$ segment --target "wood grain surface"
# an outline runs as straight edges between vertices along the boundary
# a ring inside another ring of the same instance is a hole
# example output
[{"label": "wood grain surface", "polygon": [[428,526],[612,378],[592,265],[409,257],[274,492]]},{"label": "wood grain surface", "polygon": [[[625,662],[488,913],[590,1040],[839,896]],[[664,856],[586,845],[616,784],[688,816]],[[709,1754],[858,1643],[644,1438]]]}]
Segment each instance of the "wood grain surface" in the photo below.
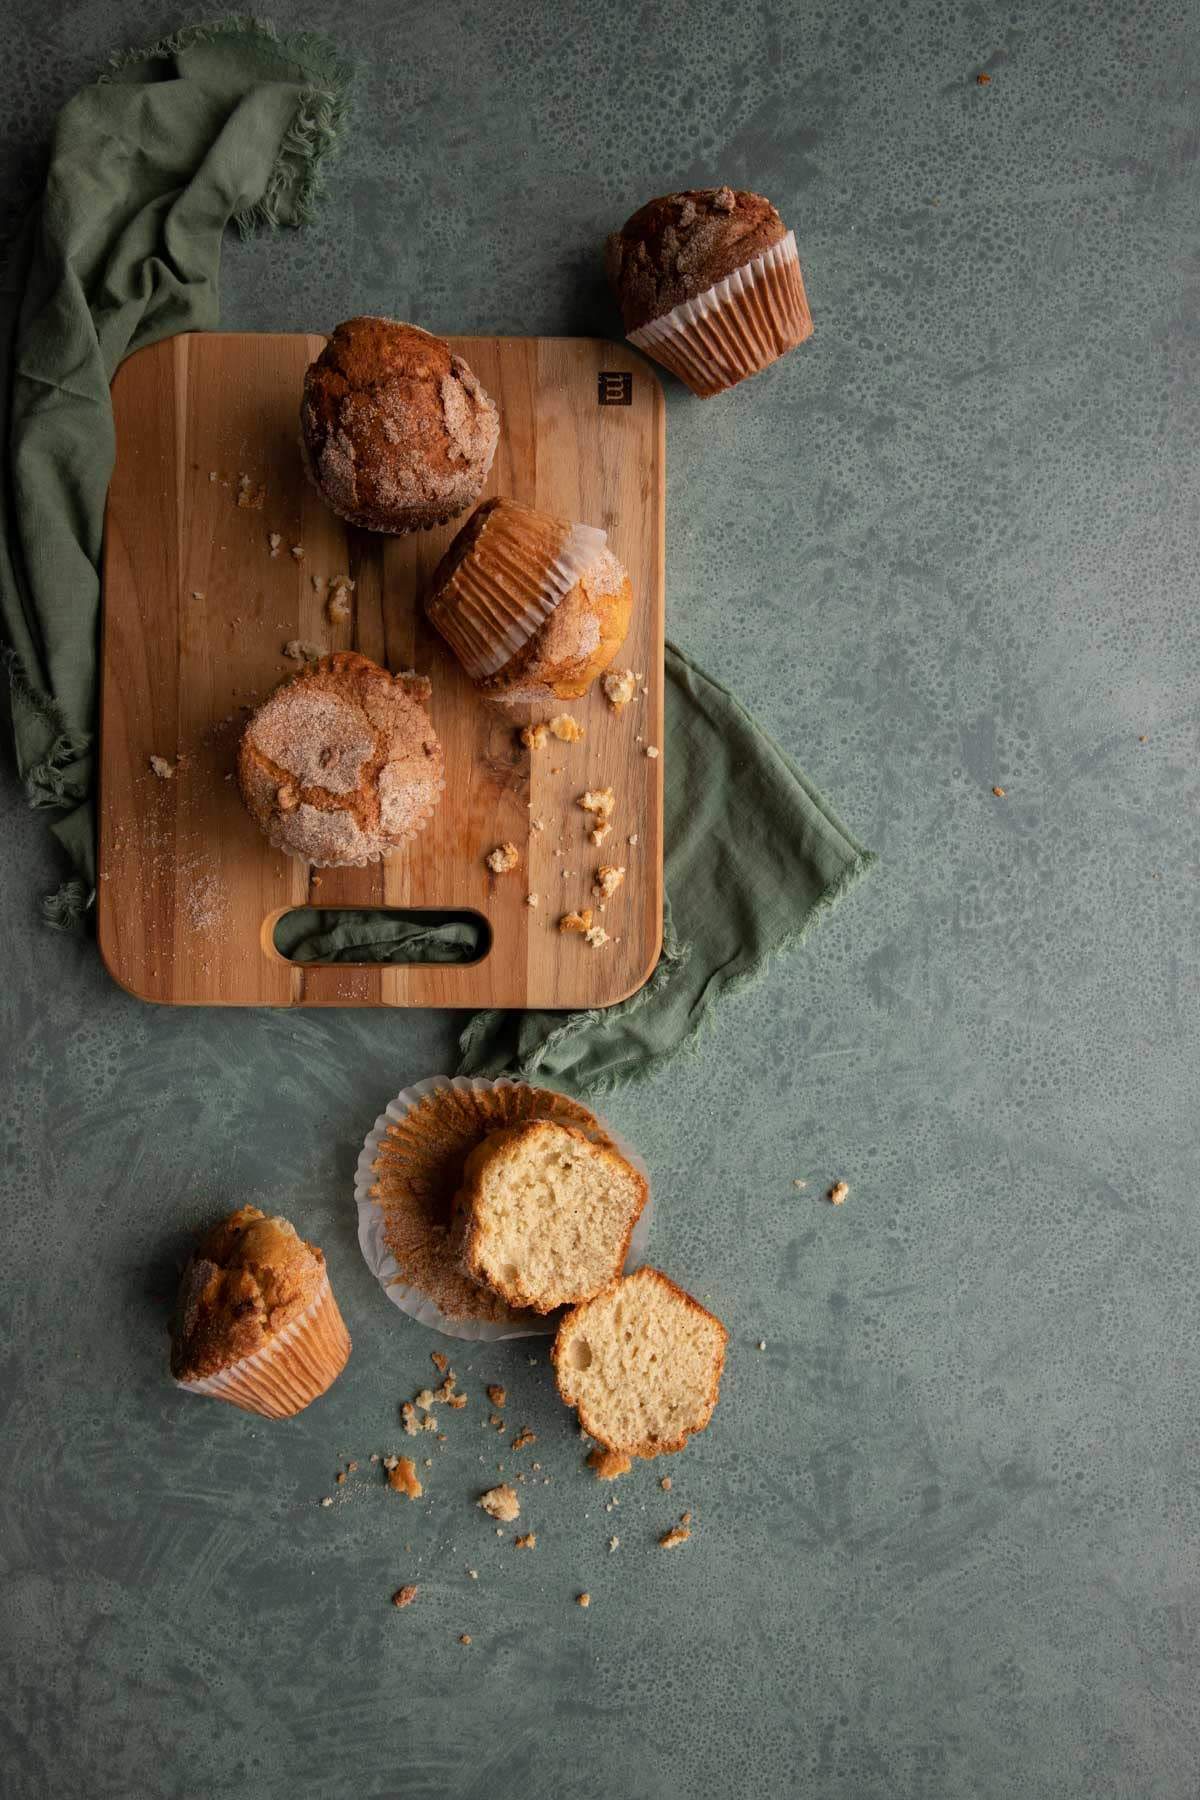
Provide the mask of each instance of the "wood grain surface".
[{"label": "wood grain surface", "polygon": [[[659,381],[633,351],[599,340],[454,338],[500,407],[503,433],[486,491],[603,527],[634,582],[634,623],[617,663],[642,673],[647,690],[618,716],[596,686],[584,700],[518,713],[517,720],[569,711],[585,729],[584,741],[523,750],[510,715],[483,704],[421,612],[420,595],[455,526],[397,539],[354,531],[332,515],[303,476],[296,443],[302,371],[324,343],[319,335],[182,335],[131,356],[113,382],[118,452],[106,519],[102,656],[99,935],[104,961],[115,979],[140,998],[172,1004],[584,1007],[610,1005],[641,987],[659,956],[662,912],[662,760],[645,752],[662,744],[664,592],[664,409]],[[232,770],[245,714],[296,668],[281,651],[294,638],[332,649],[355,647],[394,670],[413,667],[433,680],[432,716],[446,753],[447,790],[431,825],[398,855],[370,868],[312,871],[272,848],[243,809]],[[283,911],[302,905],[472,910],[488,921],[491,947],[470,965],[297,965],[274,951],[273,926]],[[555,929],[561,912],[584,905],[597,864],[624,864],[627,880],[596,917],[613,940],[597,949]],[[617,793],[612,832],[600,850],[588,842],[589,818],[574,802],[586,788],[607,786]],[[353,619],[332,626],[312,579],[344,573],[355,579]],[[602,370],[631,375],[631,404],[599,404]],[[520,868],[497,878],[484,865],[488,850],[507,840],[520,849]],[[175,765],[169,779],[152,772],[152,755]],[[259,506],[237,503],[244,478]]]}]

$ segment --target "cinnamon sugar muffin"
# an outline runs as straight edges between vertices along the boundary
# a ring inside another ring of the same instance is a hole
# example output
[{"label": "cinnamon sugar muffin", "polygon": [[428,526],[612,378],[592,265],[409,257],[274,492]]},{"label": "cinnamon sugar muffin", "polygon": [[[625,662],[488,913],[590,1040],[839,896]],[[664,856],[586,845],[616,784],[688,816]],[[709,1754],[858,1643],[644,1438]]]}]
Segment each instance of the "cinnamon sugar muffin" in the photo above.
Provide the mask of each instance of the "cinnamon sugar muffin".
[{"label": "cinnamon sugar muffin", "polygon": [[190,1391],[207,1394],[271,1418],[291,1416],[327,1390],[345,1365],[352,1347],[329,1283],[323,1252],[301,1238],[287,1219],[268,1217],[253,1206],[244,1206],[216,1225],[198,1243],[185,1268],[173,1323],[170,1368],[175,1381]]},{"label": "cinnamon sugar muffin", "polygon": [[364,864],[394,851],[423,828],[439,800],[444,783],[442,751],[428,713],[431,683],[410,672],[394,676],[357,652],[337,652],[280,686],[249,720],[239,748],[238,779],[248,809],[275,846],[315,866]]},{"label": "cinnamon sugar muffin", "polygon": [[434,573],[424,610],[482,694],[504,705],[581,697],[614,659],[627,634],[633,601],[630,577],[609,548],[603,530],[554,517],[501,497],[485,502],[459,532]]},{"label": "cinnamon sugar muffin", "polygon": [[465,361],[444,341],[415,326],[377,317],[356,317],[337,326],[321,354],[306,371],[301,409],[301,445],[307,472],[332,510],[353,526],[397,535],[442,524],[470,507],[481,493],[495,454],[499,432],[499,412]]},{"label": "cinnamon sugar muffin", "polygon": [[753,193],[725,188],[680,191],[648,202],[606,241],[606,265],[629,340],[679,376],[700,396],[712,395],[765,368],[810,335],[812,326],[793,236],[770,201]]}]

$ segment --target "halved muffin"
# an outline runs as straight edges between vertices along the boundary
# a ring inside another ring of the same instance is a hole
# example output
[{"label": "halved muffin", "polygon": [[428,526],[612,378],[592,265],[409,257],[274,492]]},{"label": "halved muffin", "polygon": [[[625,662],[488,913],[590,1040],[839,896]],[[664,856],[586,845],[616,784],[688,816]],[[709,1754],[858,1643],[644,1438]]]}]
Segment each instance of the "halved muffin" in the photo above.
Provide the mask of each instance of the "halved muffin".
[{"label": "halved muffin", "polygon": [[632,1232],[649,1195],[646,1179],[610,1144],[596,1143],[576,1128],[547,1120],[535,1120],[489,1134],[467,1159],[458,1205],[463,1221],[462,1262],[469,1275],[501,1294],[510,1305],[545,1313],[589,1298],[622,1271]]}]

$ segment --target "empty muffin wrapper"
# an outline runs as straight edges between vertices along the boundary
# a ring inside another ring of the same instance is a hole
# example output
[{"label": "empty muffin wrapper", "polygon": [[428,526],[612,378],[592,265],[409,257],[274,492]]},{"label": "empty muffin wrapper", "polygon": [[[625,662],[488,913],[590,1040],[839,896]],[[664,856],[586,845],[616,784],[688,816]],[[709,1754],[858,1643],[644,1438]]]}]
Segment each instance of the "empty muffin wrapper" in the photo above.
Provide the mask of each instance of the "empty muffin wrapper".
[{"label": "empty muffin wrapper", "polygon": [[[431,1077],[401,1091],[376,1120],[364,1142],[356,1168],[355,1188],[359,1244],[366,1262],[391,1302],[415,1321],[454,1339],[484,1341],[552,1334],[557,1328],[559,1314],[540,1315],[524,1311],[499,1320],[447,1316],[432,1298],[407,1280],[385,1238],[385,1212],[371,1191],[378,1181],[376,1165],[389,1125],[397,1124],[432,1094],[447,1088],[463,1093],[491,1093],[500,1088],[537,1090],[532,1084],[467,1077]],[[625,1266],[626,1273],[641,1265],[646,1252],[653,1203],[648,1172],[642,1158],[604,1118],[587,1108],[600,1131],[647,1182],[647,1201],[633,1230]]]}]

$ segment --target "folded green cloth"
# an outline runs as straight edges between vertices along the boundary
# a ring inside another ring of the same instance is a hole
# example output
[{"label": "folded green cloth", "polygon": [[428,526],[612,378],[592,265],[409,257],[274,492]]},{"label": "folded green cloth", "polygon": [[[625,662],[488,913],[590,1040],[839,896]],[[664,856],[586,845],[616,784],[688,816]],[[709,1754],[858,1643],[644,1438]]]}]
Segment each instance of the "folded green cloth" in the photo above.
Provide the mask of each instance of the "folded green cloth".
[{"label": "folded green cloth", "polygon": [[[794,946],[828,909],[846,894],[874,861],[791,760],[725,688],[697,668],[678,648],[667,645],[664,757],[665,889],[664,950],[652,978],[635,996],[611,1008],[573,1013],[538,1011],[485,1012],[474,1016],[461,1038],[460,1074],[535,1076],[580,1093],[598,1094],[648,1074],[694,1039],[717,999],[759,974],[775,952]],[[295,960],[462,961],[477,953],[475,937],[464,924],[434,927],[370,912],[289,914],[287,944],[276,945]]]},{"label": "folded green cloth", "polygon": [[76,923],[95,887],[94,765],[99,565],[105,498],[115,453],[109,383],[120,361],[133,350],[178,332],[216,326],[221,235],[232,220],[245,232],[260,224],[297,224],[313,210],[323,159],[334,146],[345,114],[349,67],[317,36],[280,39],[268,23],[232,19],[185,29],[152,49],[116,59],[110,75],[77,95],[59,115],[43,199],[17,238],[0,286],[0,421],[8,444],[0,496],[0,632],[5,640],[18,767],[31,804],[53,811],[52,829],[66,849],[76,874],[46,905],[50,923]]}]

